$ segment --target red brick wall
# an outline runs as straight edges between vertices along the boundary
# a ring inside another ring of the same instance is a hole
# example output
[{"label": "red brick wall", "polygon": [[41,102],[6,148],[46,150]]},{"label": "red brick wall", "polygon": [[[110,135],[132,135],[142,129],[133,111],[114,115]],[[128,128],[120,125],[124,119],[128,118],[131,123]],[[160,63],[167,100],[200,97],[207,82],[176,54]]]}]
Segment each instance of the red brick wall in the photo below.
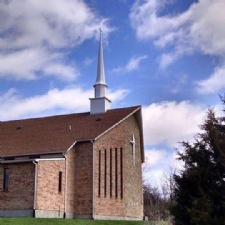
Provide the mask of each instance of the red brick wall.
[{"label": "red brick wall", "polygon": [[72,150],[68,152],[66,156],[67,160],[67,187],[66,208],[66,212],[73,213],[76,215],[92,215],[92,190],[93,171],[92,173],[93,167],[93,144],[90,142],[83,142],[81,143],[77,143]]},{"label": "red brick wall", "polygon": [[[120,175],[120,166],[117,167],[117,198],[116,195],[116,167],[115,163],[116,159],[116,150],[117,152],[117,159],[119,162],[120,156],[120,147],[124,150],[125,124],[123,123],[117,126],[106,134],[99,138],[95,143],[95,199],[94,201],[95,205],[94,214],[102,216],[125,216],[125,202],[124,198],[121,198]],[[99,194],[99,151],[101,151],[101,164],[100,175],[101,173],[100,182],[100,197]],[[105,171],[105,149],[106,151],[106,174]],[[106,195],[105,192],[105,178],[106,180]],[[111,151],[111,161],[110,159],[110,150]],[[111,166],[111,177],[110,174],[110,168]],[[110,166],[110,160],[112,165]]]},{"label": "red brick wall", "polygon": [[[64,211],[64,200],[65,178],[65,161],[63,160],[44,160],[42,161],[38,161],[37,183],[37,190],[36,197],[37,195],[36,205],[36,209],[39,210],[47,210]],[[58,189],[59,182],[59,171],[62,171],[62,190],[60,193]]]},{"label": "red brick wall", "polygon": [[85,142],[83,143],[78,143],[75,147],[75,205],[74,209],[75,215],[92,215],[92,201],[93,171],[93,144],[90,142]]},{"label": "red brick wall", "polygon": [[[107,216],[128,217],[141,219],[143,215],[142,194],[141,158],[140,145],[140,134],[137,122],[134,116],[131,116],[120,124],[98,139],[95,143],[95,160],[94,191],[95,195],[94,204],[95,202],[94,215]],[[131,143],[133,132],[136,140],[136,161],[134,166],[133,164],[133,156]],[[99,194],[99,165],[100,167],[100,191],[100,197]],[[99,151],[101,151],[101,164],[99,164]],[[116,194],[116,178],[117,180],[117,197]],[[110,162],[111,160],[112,166],[110,170]],[[110,150],[112,155],[110,161]],[[122,157],[122,166],[120,161],[121,157]],[[116,167],[116,157],[117,159],[117,169]],[[110,192],[110,188],[112,188],[111,195]],[[118,171],[116,176],[116,169]],[[122,155],[121,154],[121,149],[122,147]],[[106,190],[105,187],[105,181],[106,183]],[[106,158],[104,157],[106,152]],[[111,169],[111,175],[109,174]],[[122,179],[122,185],[120,184]],[[117,158],[116,155],[116,150],[117,152]],[[106,168],[105,165],[105,160],[106,162]]]},{"label": "red brick wall", "polygon": [[[142,166],[141,159],[140,138],[140,134],[139,130],[138,125],[134,116],[130,117],[126,120],[126,132],[125,130],[126,136],[125,141],[124,168],[125,185],[124,186],[125,190],[126,210],[126,216],[130,217],[141,218],[143,217],[143,202],[142,179]],[[132,140],[133,134],[134,133],[136,143],[135,148],[135,164],[133,164],[133,156],[132,145],[129,140]]]},{"label": "red brick wall", "polygon": [[75,193],[74,195],[75,189],[75,153],[75,149],[73,148],[66,154],[66,158],[67,180],[66,200],[66,212],[73,213],[74,213],[75,201]]},{"label": "red brick wall", "polygon": [[[0,210],[24,210],[33,209],[34,196],[34,192],[35,170],[35,165],[32,163],[19,163],[17,164],[5,164],[0,166]],[[9,169],[9,186],[8,191],[4,191],[3,188],[3,179],[4,167]]]}]

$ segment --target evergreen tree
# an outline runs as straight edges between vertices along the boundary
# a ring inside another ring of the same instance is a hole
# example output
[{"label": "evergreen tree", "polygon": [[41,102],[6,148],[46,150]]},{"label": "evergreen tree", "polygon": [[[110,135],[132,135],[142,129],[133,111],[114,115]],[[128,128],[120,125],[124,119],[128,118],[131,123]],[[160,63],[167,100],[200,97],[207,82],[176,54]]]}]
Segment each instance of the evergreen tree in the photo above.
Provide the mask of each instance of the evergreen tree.
[{"label": "evergreen tree", "polygon": [[[182,142],[183,150],[178,152],[179,159],[184,162],[184,170],[178,174],[174,174],[175,185],[174,196],[176,204],[171,208],[171,212],[174,217],[174,223],[177,225],[225,225],[225,124],[224,126],[225,117],[220,118],[216,118],[214,112],[211,108],[207,114],[204,124],[200,127],[202,132],[197,135],[193,144],[186,142]],[[225,98],[222,98],[223,103],[225,103]]]}]

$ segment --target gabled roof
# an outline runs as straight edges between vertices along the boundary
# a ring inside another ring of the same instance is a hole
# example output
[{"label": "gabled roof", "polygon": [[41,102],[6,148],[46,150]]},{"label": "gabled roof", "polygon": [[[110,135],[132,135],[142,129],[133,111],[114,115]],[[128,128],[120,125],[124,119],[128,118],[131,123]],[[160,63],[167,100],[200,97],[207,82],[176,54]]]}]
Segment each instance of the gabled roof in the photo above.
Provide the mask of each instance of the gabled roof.
[{"label": "gabled roof", "polygon": [[[11,121],[1,122],[0,125],[0,157],[36,154],[66,152],[74,142],[85,140],[94,140],[134,113],[141,110],[141,106],[136,106],[134,107],[108,110],[107,112],[103,114],[91,115],[89,112],[56,116]],[[141,126],[141,134],[142,132],[142,124]]]}]

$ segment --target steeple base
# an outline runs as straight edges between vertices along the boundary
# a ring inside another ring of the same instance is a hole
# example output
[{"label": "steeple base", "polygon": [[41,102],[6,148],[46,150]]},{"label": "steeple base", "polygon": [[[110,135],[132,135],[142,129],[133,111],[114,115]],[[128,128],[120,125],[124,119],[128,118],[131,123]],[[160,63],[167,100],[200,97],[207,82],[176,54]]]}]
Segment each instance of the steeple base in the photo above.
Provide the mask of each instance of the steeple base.
[{"label": "steeple base", "polygon": [[90,98],[90,103],[91,107],[90,114],[100,114],[105,113],[109,108],[110,110],[110,105],[111,101],[108,98],[104,97],[100,97],[98,98]]}]

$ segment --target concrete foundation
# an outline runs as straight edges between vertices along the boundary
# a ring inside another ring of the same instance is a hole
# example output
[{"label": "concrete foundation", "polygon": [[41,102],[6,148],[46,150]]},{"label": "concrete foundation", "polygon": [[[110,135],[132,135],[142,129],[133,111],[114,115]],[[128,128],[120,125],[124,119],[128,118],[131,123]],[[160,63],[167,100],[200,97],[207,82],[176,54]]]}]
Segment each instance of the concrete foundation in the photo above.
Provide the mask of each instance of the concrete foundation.
[{"label": "concrete foundation", "polygon": [[89,220],[93,219],[92,215],[74,215],[74,218],[77,219],[84,219]]},{"label": "concrete foundation", "polygon": [[125,217],[111,216],[103,215],[94,215],[94,218],[92,219],[97,220],[122,220],[137,221],[141,221],[144,219],[142,218]]},{"label": "concrete foundation", "polygon": [[64,218],[64,212],[62,211],[58,211],[42,210],[35,210],[35,218]]},{"label": "concrete foundation", "polygon": [[66,213],[65,214],[65,218],[68,219],[74,219],[74,213],[70,213],[72,212],[68,213],[69,212]]},{"label": "concrete foundation", "polygon": [[33,210],[0,210],[0,217],[7,218],[20,218],[29,217],[33,217]]}]

